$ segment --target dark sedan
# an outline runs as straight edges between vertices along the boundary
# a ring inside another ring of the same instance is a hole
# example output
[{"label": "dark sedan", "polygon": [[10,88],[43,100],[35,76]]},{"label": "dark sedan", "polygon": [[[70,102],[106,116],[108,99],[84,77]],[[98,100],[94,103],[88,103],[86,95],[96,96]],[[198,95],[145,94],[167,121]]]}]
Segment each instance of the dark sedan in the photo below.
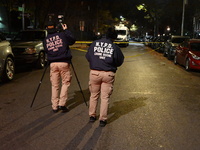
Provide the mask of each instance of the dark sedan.
[{"label": "dark sedan", "polygon": [[174,63],[177,64],[177,63],[181,65],[185,66],[185,68],[187,71],[192,69],[199,70],[200,70],[200,39],[190,39],[192,40],[185,41],[182,43],[177,47],[174,59]]},{"label": "dark sedan", "polygon": [[44,68],[46,62],[46,58],[43,46],[43,41],[44,39],[47,35],[47,31],[45,30],[26,30],[19,32],[19,33],[14,39],[11,43],[12,49],[15,56],[15,60],[16,64],[36,64],[37,68]]}]

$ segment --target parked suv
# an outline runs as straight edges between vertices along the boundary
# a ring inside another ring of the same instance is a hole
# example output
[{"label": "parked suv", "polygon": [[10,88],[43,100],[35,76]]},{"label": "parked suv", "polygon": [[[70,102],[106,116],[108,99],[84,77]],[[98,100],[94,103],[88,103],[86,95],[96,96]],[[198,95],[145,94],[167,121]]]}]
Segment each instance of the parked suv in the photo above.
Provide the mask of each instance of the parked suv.
[{"label": "parked suv", "polygon": [[163,56],[167,57],[169,60],[174,58],[176,50],[176,47],[181,43],[186,40],[189,40],[190,37],[188,36],[178,36],[172,35],[165,43],[164,51],[163,52]]},{"label": "parked suv", "polygon": [[12,80],[14,78],[15,68],[14,60],[14,56],[12,52],[11,45],[10,47],[10,42],[6,40],[5,36],[0,31],[0,81],[3,82]]},{"label": "parked suv", "polygon": [[15,60],[16,64],[32,64],[36,65],[37,68],[44,68],[45,65],[47,60],[45,54],[43,45],[43,41],[44,39],[47,35],[47,31],[45,30],[26,30],[19,32],[11,43],[12,49],[15,56]]}]

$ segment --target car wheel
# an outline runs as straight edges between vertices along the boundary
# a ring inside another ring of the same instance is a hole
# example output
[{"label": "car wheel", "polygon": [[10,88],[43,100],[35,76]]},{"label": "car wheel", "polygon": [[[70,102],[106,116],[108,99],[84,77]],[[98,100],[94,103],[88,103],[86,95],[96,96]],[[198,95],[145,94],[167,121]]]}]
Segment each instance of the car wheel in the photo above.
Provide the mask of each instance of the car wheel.
[{"label": "car wheel", "polygon": [[168,51],[167,58],[169,60],[173,59],[172,58],[172,57],[169,53]]},{"label": "car wheel", "polygon": [[186,71],[190,71],[190,59],[187,58],[185,65],[185,69]]},{"label": "car wheel", "polygon": [[166,57],[168,55],[166,53],[167,49],[165,48],[163,52],[163,56]]},{"label": "car wheel", "polygon": [[5,60],[5,65],[2,78],[2,82],[10,81],[14,78],[15,68],[14,60],[10,57],[7,57],[6,62]]},{"label": "car wheel", "polygon": [[170,51],[172,51],[171,47],[168,52],[167,57],[168,60],[172,60],[172,54],[171,56]]},{"label": "car wheel", "polygon": [[44,52],[40,52],[39,55],[37,63],[37,68],[42,69],[44,68],[46,63],[45,54]]},{"label": "car wheel", "polygon": [[175,54],[174,59],[174,64],[177,64],[177,56]]}]

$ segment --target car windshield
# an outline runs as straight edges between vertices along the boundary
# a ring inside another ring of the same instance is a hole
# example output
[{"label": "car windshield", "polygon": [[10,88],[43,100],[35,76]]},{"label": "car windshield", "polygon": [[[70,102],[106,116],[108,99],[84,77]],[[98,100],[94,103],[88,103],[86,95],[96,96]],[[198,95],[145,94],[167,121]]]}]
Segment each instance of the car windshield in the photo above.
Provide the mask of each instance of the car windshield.
[{"label": "car windshield", "polygon": [[23,32],[19,32],[19,33],[14,39],[14,41],[40,41],[44,39],[45,37],[45,32],[43,31],[21,31]]},{"label": "car windshield", "polygon": [[191,50],[196,51],[200,51],[200,43],[192,43],[190,44]]},{"label": "car windshield", "polygon": [[173,38],[172,41],[172,43],[181,43],[186,39],[188,38]]}]

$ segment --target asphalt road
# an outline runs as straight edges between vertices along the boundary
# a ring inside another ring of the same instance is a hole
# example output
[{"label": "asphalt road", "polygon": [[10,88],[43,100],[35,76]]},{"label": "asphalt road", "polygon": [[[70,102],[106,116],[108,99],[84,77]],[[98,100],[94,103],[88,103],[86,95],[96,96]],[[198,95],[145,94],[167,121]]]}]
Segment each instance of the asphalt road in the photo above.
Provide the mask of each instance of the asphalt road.
[{"label": "asphalt road", "polygon": [[[109,117],[107,126],[103,128],[99,126],[98,120],[94,124],[89,123],[88,109],[85,104],[77,81],[73,72],[73,78],[69,93],[69,100],[67,104],[70,110],[67,114],[60,113],[54,114],[51,111],[51,104],[50,100],[51,92],[51,88],[49,80],[49,67],[46,73],[32,108],[30,106],[34,95],[44,70],[39,70],[22,67],[18,69],[15,79],[11,83],[0,84],[0,149],[3,150],[161,150],[200,150],[200,94],[199,90],[200,84],[200,72],[196,71],[186,72],[182,66],[175,65],[160,54],[142,45],[131,45],[126,48],[121,48],[126,58],[124,63],[117,71],[113,95],[111,96],[109,108]],[[73,56],[73,64],[85,97],[87,101],[89,97],[88,83],[89,69],[88,64],[84,56],[86,52],[77,50],[72,50]]]}]

